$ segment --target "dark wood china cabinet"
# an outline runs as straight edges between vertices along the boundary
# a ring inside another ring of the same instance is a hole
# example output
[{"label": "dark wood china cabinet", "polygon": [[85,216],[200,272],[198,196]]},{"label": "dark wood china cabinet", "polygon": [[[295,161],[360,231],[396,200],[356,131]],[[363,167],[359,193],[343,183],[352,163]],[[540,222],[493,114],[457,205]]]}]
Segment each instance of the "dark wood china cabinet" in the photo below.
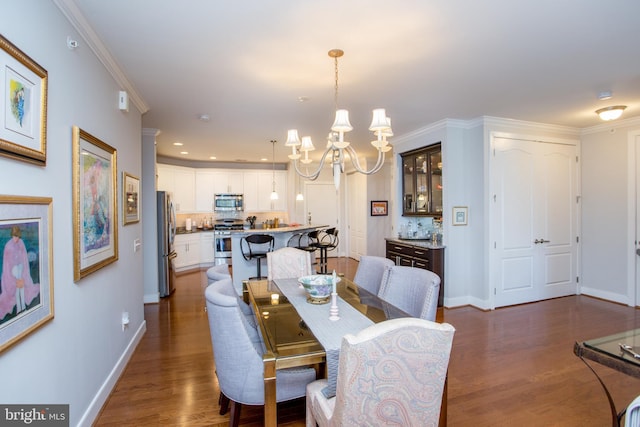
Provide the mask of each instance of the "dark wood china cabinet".
[{"label": "dark wood china cabinet", "polygon": [[441,216],[443,211],[442,184],[442,166],[441,143],[428,146],[401,154],[403,170],[402,174],[403,188],[403,216]]}]

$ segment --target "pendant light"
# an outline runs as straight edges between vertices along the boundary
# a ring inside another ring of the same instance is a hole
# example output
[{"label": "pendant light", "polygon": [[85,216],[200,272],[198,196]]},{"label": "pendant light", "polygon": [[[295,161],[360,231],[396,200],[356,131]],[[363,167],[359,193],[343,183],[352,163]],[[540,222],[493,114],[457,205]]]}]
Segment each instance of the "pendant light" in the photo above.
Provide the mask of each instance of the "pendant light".
[{"label": "pendant light", "polygon": [[275,140],[271,140],[272,146],[272,192],[270,196],[271,201],[272,200],[278,200],[278,194],[276,191],[275,174],[275,145],[277,141]]}]

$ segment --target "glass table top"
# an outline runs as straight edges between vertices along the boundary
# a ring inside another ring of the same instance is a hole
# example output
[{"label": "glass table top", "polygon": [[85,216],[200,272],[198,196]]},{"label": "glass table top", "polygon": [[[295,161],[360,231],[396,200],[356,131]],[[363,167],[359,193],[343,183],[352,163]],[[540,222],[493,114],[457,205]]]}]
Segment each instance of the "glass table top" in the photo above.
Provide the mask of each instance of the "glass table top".
[{"label": "glass table top", "polygon": [[[640,366],[640,329],[635,329],[595,339],[584,341],[584,346],[591,349],[623,361]],[[626,351],[621,348],[621,345],[628,346],[629,351]],[[633,353],[639,354],[635,358]]]}]

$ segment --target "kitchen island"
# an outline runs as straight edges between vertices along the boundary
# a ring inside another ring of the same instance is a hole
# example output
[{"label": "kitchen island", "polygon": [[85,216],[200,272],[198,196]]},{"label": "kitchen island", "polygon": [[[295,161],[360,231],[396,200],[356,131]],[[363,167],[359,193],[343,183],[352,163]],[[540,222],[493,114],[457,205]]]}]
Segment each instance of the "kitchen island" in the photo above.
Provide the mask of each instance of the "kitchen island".
[{"label": "kitchen island", "polygon": [[[243,256],[240,244],[242,238],[252,234],[265,234],[274,236],[274,250],[281,248],[286,247],[289,240],[294,234],[306,232],[319,229],[327,228],[329,225],[298,225],[296,226],[283,226],[276,228],[260,228],[239,230],[231,232],[232,259],[232,274],[234,286],[239,295],[242,295],[242,282],[247,279],[256,275],[256,260],[247,261]],[[267,261],[263,259],[262,264],[262,275],[265,277],[268,273]]]}]

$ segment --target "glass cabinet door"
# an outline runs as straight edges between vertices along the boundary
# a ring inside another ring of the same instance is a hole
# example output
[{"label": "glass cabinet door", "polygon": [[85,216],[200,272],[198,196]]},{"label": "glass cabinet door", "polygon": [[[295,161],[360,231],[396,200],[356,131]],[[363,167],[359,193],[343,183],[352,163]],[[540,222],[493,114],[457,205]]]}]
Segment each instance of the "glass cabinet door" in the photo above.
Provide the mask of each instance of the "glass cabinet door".
[{"label": "glass cabinet door", "polygon": [[441,143],[401,154],[403,167],[403,216],[441,216],[443,211],[443,197]]},{"label": "glass cabinet door", "polygon": [[443,201],[442,192],[443,188],[442,183],[442,170],[441,151],[429,153],[430,174],[431,204],[428,211],[435,213],[442,213],[443,209]]},{"label": "glass cabinet door", "polygon": [[415,213],[427,213],[429,210],[428,178],[427,155],[425,154],[419,154],[415,156],[415,161],[416,199],[416,206]]},{"label": "glass cabinet door", "polygon": [[410,212],[414,210],[414,196],[415,192],[414,177],[415,160],[413,156],[403,157],[403,212]]}]

